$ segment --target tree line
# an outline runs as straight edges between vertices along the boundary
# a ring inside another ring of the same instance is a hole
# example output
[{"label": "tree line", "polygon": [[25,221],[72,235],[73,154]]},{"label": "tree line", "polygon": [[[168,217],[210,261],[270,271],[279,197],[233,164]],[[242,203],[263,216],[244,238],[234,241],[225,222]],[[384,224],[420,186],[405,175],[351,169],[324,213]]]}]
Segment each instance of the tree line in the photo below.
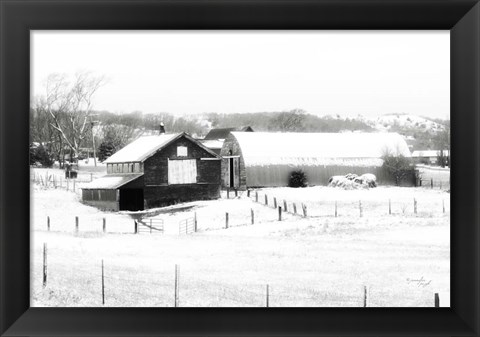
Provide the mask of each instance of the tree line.
[{"label": "tree line", "polygon": [[[51,166],[56,160],[62,168],[66,161],[73,161],[94,155],[102,161],[141,135],[158,134],[159,124],[163,123],[167,133],[186,132],[194,137],[202,138],[213,128],[250,126],[256,131],[283,132],[331,132],[354,131],[370,132],[376,130],[361,119],[311,115],[300,108],[286,111],[224,114],[214,112],[185,116],[176,116],[168,112],[144,113],[137,111],[122,114],[95,110],[93,106],[93,99],[95,95],[107,81],[105,77],[83,72],[71,77],[65,75],[53,74],[46,79],[45,94],[34,98],[31,104],[30,113],[30,164],[39,163],[44,166]],[[420,141],[426,149],[440,147],[449,149],[449,130],[445,132],[431,135],[418,131],[418,138],[425,138]],[[394,130],[405,135],[415,134],[415,130]]]}]

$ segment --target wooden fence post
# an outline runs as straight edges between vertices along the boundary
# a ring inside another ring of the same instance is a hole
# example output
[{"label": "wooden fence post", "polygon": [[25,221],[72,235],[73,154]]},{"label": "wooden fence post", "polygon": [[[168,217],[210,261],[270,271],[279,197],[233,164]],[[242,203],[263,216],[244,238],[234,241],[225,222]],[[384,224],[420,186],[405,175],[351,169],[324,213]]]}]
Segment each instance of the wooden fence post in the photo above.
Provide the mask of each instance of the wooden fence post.
[{"label": "wooden fence post", "polygon": [[177,307],[179,306],[179,267],[176,263],[175,268],[175,279],[174,292],[175,290],[174,299],[174,306]]},{"label": "wooden fence post", "polygon": [[227,199],[229,199],[230,189],[231,188],[227,188]]},{"label": "wooden fence post", "polygon": [[335,216],[336,218],[338,214],[337,209],[337,201],[335,201]]},{"label": "wooden fence post", "polygon": [[391,212],[391,199],[389,199],[389,215],[393,214]]},{"label": "wooden fence post", "polygon": [[287,206],[287,202],[285,199],[283,202],[284,207],[284,211],[287,212],[288,212]]},{"label": "wooden fence post", "polygon": [[103,233],[106,233],[106,218],[103,218]]},{"label": "wooden fence post", "polygon": [[75,229],[78,234],[79,228],[79,218],[77,215],[75,218]]},{"label": "wooden fence post", "polygon": [[234,193],[235,191],[235,197],[238,197],[238,191],[235,187]]},{"label": "wooden fence post", "polygon": [[278,209],[278,220],[281,221],[282,221],[282,207],[279,206]]},{"label": "wooden fence post", "polygon": [[267,283],[266,288],[266,307],[269,307],[269,286]]},{"label": "wooden fence post", "polygon": [[266,193],[265,195],[265,205],[269,206],[268,205],[268,197]]},{"label": "wooden fence post", "polygon": [[417,214],[417,202],[415,198],[414,199],[414,214]]},{"label": "wooden fence post", "polygon": [[43,287],[44,289],[47,285],[47,245],[48,244],[44,243],[43,248]]},{"label": "wooden fence post", "polygon": [[255,192],[255,201],[258,202],[258,192]]},{"label": "wooden fence post", "polygon": [[359,200],[359,213],[360,217],[363,217],[363,210],[361,200]]},{"label": "wooden fence post", "polygon": [[247,197],[250,198],[250,189],[247,189]]},{"label": "wooden fence post", "polygon": [[367,286],[364,286],[364,296],[363,307],[367,307]]},{"label": "wooden fence post", "polygon": [[47,230],[50,231],[50,218],[51,217],[47,216]]},{"label": "wooden fence post", "polygon": [[104,262],[102,258],[102,263],[101,267],[102,273],[102,303],[104,306],[105,302],[105,294],[104,277]]},{"label": "wooden fence post", "polygon": [[437,293],[435,293],[434,298],[434,306],[436,307],[440,307],[440,305],[439,294]]},{"label": "wooden fence post", "polygon": [[307,217],[307,207],[306,205],[302,203],[302,208],[304,217]]},{"label": "wooden fence post", "polygon": [[136,220],[134,220],[134,233],[137,234],[138,234],[138,224]]},{"label": "wooden fence post", "polygon": [[255,210],[251,209],[251,223],[253,226],[254,222],[254,211]]},{"label": "wooden fence post", "polygon": [[194,232],[197,232],[197,227],[198,229],[197,224],[197,214],[198,213],[194,212]]},{"label": "wooden fence post", "polygon": [[293,208],[294,214],[298,214],[297,213],[296,203],[293,203]]},{"label": "wooden fence post", "polygon": [[225,217],[226,227],[224,228],[228,229],[229,227],[229,214],[227,211],[225,214]]},{"label": "wooden fence post", "polygon": [[431,188],[433,189],[434,184],[433,183],[433,178],[431,178]]},{"label": "wooden fence post", "polygon": [[275,196],[273,200],[274,202],[274,207],[276,210],[277,206],[277,200]]}]

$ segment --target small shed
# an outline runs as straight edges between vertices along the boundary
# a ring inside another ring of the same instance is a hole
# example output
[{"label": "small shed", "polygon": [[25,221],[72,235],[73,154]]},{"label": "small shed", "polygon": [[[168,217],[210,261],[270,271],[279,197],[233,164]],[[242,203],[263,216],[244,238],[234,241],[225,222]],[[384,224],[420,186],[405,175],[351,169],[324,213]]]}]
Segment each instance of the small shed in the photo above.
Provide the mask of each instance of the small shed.
[{"label": "small shed", "polygon": [[82,199],[84,203],[112,211],[125,210],[135,211],[195,200],[215,199],[220,197],[221,175],[221,158],[215,153],[187,134],[164,134],[140,137],[107,159],[107,175],[87,184],[82,190]]},{"label": "small shed", "polygon": [[438,159],[443,156],[449,158],[449,154],[450,155],[448,150],[417,150],[412,152],[412,157],[415,162],[419,164],[435,165],[438,164]]},{"label": "small shed", "polygon": [[403,137],[395,133],[277,133],[255,132],[231,132],[230,136],[225,141],[221,150],[222,162],[222,187],[227,188],[244,189],[250,187],[273,187],[288,186],[289,178],[292,171],[297,170],[303,170],[306,174],[309,185],[327,185],[330,177],[336,175],[372,173],[376,175],[379,182],[389,184],[395,181],[382,167],[383,163],[382,157],[387,153],[411,157],[410,151]]}]

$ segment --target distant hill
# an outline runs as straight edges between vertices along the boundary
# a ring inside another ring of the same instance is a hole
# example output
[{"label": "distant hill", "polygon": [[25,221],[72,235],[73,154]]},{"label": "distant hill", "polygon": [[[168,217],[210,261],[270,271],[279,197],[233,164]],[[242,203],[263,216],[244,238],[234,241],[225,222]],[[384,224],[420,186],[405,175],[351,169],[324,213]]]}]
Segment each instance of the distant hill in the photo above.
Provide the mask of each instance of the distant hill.
[{"label": "distant hill", "polygon": [[387,114],[375,118],[365,117],[361,115],[354,117],[343,117],[339,115],[333,116],[329,115],[321,116],[311,114],[299,109],[295,110],[275,112],[239,113],[232,114],[210,113],[186,115],[180,117],[164,112],[156,114],[144,114],[137,112],[119,115],[104,111],[98,113],[98,119],[102,125],[118,125],[127,126],[135,129],[135,134],[150,134],[155,133],[160,122],[164,122],[167,132],[180,132],[184,131],[202,139],[212,128],[222,128],[244,126],[250,126],[256,131],[281,132],[396,132],[404,136],[412,151],[417,150],[433,150],[439,148],[439,139],[449,128],[449,120],[434,119],[408,114]]}]

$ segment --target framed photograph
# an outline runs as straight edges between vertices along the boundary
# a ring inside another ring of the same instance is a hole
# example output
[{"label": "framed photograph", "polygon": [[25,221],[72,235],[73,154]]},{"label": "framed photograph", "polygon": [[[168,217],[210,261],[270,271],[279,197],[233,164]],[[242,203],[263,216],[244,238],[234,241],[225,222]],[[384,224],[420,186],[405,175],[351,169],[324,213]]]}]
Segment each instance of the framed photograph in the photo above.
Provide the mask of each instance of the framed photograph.
[{"label": "framed photograph", "polygon": [[332,335],[475,335],[479,334],[478,303],[479,73],[480,6],[477,1],[382,2],[272,1],[145,1],[39,2],[1,1],[1,245],[0,332],[2,336],[35,335]]}]

